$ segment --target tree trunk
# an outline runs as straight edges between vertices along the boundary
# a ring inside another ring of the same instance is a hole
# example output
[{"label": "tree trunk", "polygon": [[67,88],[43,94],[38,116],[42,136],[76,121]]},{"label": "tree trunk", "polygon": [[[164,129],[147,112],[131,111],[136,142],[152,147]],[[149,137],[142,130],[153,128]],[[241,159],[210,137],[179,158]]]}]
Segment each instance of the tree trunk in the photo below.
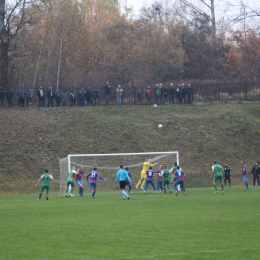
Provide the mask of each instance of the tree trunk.
[{"label": "tree trunk", "polygon": [[6,29],[5,24],[5,0],[0,0],[0,55],[0,69],[1,73],[0,80],[0,87],[4,88],[8,88],[8,43],[9,43]]}]

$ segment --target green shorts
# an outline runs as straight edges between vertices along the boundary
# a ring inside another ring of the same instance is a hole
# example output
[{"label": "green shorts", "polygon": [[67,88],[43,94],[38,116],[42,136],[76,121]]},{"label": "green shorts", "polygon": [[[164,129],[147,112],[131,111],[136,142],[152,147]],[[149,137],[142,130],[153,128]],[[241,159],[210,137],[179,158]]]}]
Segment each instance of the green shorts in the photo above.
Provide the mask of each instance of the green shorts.
[{"label": "green shorts", "polygon": [[49,187],[51,186],[47,185],[42,185],[41,187],[41,191],[45,190],[43,189],[49,190]]},{"label": "green shorts", "polygon": [[215,181],[219,181],[217,180],[222,181],[223,175],[221,174],[215,174],[213,180]]},{"label": "green shorts", "polygon": [[168,185],[170,184],[170,180],[168,179],[164,179],[163,182],[163,186]]},{"label": "green shorts", "polygon": [[71,187],[74,187],[74,181],[73,180],[71,181],[67,181],[67,186],[71,185]]}]

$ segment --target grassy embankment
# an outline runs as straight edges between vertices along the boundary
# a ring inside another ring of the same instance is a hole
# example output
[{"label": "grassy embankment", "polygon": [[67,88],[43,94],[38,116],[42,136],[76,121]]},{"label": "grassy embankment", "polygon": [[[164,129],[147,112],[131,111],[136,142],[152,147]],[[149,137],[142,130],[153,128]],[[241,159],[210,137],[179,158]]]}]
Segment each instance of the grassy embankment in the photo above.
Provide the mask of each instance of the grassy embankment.
[{"label": "grassy embankment", "polygon": [[[57,178],[59,174],[59,165],[58,158],[62,158],[71,153],[107,153],[130,152],[160,151],[179,150],[181,167],[186,171],[189,176],[187,186],[193,187],[197,185],[206,186],[211,184],[210,170],[213,160],[217,159],[222,165],[228,160],[232,168],[233,184],[241,184],[240,165],[240,160],[245,158],[250,170],[256,159],[259,159],[260,135],[260,104],[219,103],[219,104],[172,106],[160,106],[156,108],[152,106],[106,107],[76,108],[44,109],[31,108],[13,109],[5,108],[0,110],[0,193],[20,193],[35,192],[34,185],[45,168],[49,168]],[[53,191],[58,190],[58,182],[52,187]],[[163,125],[162,129],[157,128],[159,123]]]}]

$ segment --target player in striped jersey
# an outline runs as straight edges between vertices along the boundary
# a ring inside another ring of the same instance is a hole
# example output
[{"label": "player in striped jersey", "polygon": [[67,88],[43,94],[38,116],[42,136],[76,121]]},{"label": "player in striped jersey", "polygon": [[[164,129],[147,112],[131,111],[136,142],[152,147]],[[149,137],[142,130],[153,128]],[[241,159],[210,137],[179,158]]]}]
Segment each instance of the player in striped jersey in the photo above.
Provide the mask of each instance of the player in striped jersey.
[{"label": "player in striped jersey", "polygon": [[245,184],[246,189],[244,190],[248,191],[249,190],[248,185],[248,172],[247,167],[244,160],[241,160],[241,168],[242,172],[243,180]]},{"label": "player in striped jersey", "polygon": [[187,194],[186,189],[184,185],[184,180],[185,174],[182,169],[178,166],[177,167],[177,168],[173,174],[171,179],[171,183],[176,175],[176,181],[174,181],[174,184],[175,196],[179,195],[178,194],[178,185],[180,185],[182,190],[185,194],[186,196]]},{"label": "player in striped jersey", "polygon": [[87,181],[89,184],[90,191],[91,190],[93,190],[92,195],[93,198],[95,198],[97,183],[97,178],[104,180],[107,180],[105,179],[97,172],[97,168],[95,167],[86,177]]},{"label": "player in striped jersey", "polygon": [[156,189],[153,182],[153,176],[155,173],[155,172],[152,168],[152,166],[149,166],[149,168],[146,172],[146,176],[147,176],[146,180],[146,184],[144,188],[144,195],[146,192],[146,190],[149,185],[150,183],[153,188],[156,194]]}]

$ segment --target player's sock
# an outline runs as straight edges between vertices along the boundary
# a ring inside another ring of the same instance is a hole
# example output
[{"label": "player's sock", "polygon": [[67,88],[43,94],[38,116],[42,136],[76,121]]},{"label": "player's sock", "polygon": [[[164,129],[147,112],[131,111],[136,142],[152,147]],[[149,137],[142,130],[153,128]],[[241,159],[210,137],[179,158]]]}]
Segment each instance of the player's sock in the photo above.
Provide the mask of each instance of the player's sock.
[{"label": "player's sock", "polygon": [[248,190],[248,183],[246,183],[246,190]]},{"label": "player's sock", "polygon": [[42,193],[40,193],[39,196],[39,201],[41,199],[42,195]]},{"label": "player's sock", "polygon": [[95,197],[95,193],[97,192],[93,191],[92,195],[93,199]]},{"label": "player's sock", "polygon": [[222,191],[224,191],[224,185],[222,183],[221,186]]},{"label": "player's sock", "polygon": [[136,185],[136,189],[137,188],[141,185],[141,182],[140,179]]},{"label": "player's sock", "polygon": [[123,193],[125,197],[129,197],[128,196],[127,192],[123,190],[123,192],[121,193]]},{"label": "player's sock", "polygon": [[71,195],[73,192],[73,188],[71,188],[70,193]]},{"label": "player's sock", "polygon": [[66,194],[68,194],[68,188],[66,188],[65,193]]},{"label": "player's sock", "polygon": [[216,192],[218,191],[217,186],[215,183],[214,185],[213,185]]},{"label": "player's sock", "polygon": [[131,184],[129,187],[129,193],[131,193]]}]

